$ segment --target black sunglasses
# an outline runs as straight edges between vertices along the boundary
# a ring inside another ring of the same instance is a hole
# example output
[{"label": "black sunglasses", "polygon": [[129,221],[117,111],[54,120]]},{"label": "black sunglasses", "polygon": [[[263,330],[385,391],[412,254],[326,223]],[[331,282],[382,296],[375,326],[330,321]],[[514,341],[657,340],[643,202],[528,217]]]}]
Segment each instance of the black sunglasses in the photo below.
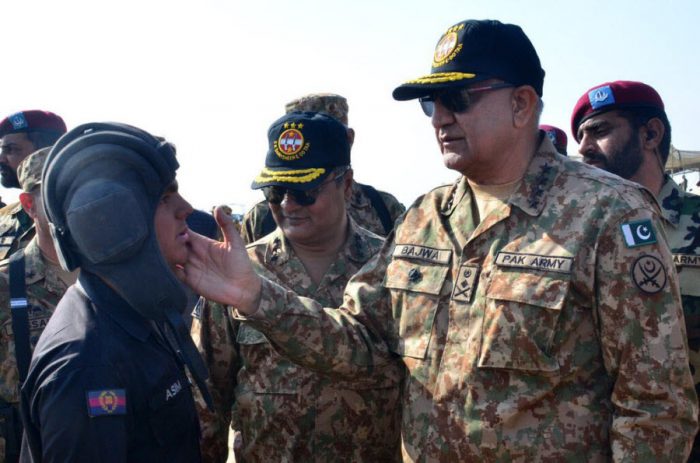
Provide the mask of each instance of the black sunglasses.
[{"label": "black sunglasses", "polygon": [[430,118],[434,113],[435,101],[438,101],[448,110],[455,113],[461,113],[467,111],[472,103],[471,94],[506,88],[515,86],[509,83],[497,83],[491,85],[467,88],[463,87],[459,88],[449,88],[425,97],[421,97],[419,101],[423,111]]},{"label": "black sunglasses", "polygon": [[318,186],[310,190],[304,191],[296,189],[279,186],[271,186],[263,187],[262,191],[266,199],[269,203],[277,205],[281,203],[287,193],[299,206],[310,206],[315,203],[324,186],[335,181],[336,185],[341,184],[345,174],[350,168],[348,167],[337,173],[337,175],[331,179],[322,183]]}]

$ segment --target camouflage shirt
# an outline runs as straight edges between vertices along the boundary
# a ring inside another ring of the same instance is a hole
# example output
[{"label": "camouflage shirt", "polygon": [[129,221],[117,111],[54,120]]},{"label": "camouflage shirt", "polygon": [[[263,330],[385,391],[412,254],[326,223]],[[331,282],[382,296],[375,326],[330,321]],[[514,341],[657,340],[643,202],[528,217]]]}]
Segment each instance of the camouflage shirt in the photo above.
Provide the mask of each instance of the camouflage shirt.
[{"label": "camouflage shirt", "polygon": [[[66,290],[67,285],[60,275],[65,272],[59,267],[47,262],[41,254],[35,238],[25,247],[25,279],[28,302],[32,306],[29,310],[30,342],[33,348],[56,306]],[[9,261],[6,259],[0,263],[0,336],[2,340],[0,347],[0,397],[3,401],[15,405],[19,403],[18,379],[12,325],[12,317],[10,307],[9,278]],[[4,439],[0,438],[0,461],[4,461],[4,452],[5,444]]]},{"label": "camouflage shirt", "polygon": [[380,253],[349,281],[341,309],[329,310],[264,279],[260,308],[246,319],[291,359],[333,377],[350,378],[367,374],[399,354],[408,370],[402,401],[402,448],[404,461],[588,461],[685,461],[697,428],[698,403],[688,365],[686,334],[676,274],[652,194],[635,184],[556,154],[550,140],[544,139],[514,194],[479,223],[475,223],[473,196],[464,178],[451,187],[440,187],[419,198],[403,217]]},{"label": "camouflage shirt", "polygon": [[[358,225],[380,236],[386,235],[381,219],[371,200],[363,190],[362,184],[352,181],[352,196],[349,203],[348,212]],[[260,201],[244,215],[241,230],[241,235],[246,243],[251,243],[263,237],[263,224],[266,216],[270,214],[268,205],[266,201]],[[392,195],[382,191],[376,190],[387,209],[392,223],[405,211],[405,207]]]},{"label": "camouflage shirt", "polygon": [[33,237],[35,233],[33,221],[24,210],[19,202],[0,208],[0,260],[7,258],[18,249],[23,249]]},{"label": "camouflage shirt", "polygon": [[[700,196],[683,191],[669,175],[667,177],[658,198],[660,204],[666,232],[678,273],[688,338],[690,359],[696,390],[700,395]],[[700,437],[696,437],[690,461],[700,461]]]},{"label": "camouflage shirt", "polygon": [[[227,437],[233,404],[233,428],[242,433],[242,447],[236,451],[237,461],[378,462],[400,460],[399,397],[403,368],[397,361],[363,377],[348,381],[337,378],[329,378],[297,366],[278,354],[262,333],[231,318],[230,313],[221,305],[201,300],[191,332],[210,370],[210,387],[218,414],[214,415],[205,409],[201,396],[197,398],[203,430],[202,448],[206,461],[226,461]],[[350,277],[380,249],[384,239],[355,225],[351,218],[348,238],[345,245],[319,285],[314,284],[280,229],[247,247],[249,255],[259,273],[306,296],[313,296],[326,305],[335,306],[341,304],[343,291]]]}]

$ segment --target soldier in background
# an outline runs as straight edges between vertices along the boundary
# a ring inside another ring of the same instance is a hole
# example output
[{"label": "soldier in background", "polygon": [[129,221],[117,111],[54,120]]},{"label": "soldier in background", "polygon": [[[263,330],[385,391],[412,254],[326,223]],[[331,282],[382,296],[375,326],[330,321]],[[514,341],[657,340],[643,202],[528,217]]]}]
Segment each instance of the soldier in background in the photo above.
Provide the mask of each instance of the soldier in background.
[{"label": "soldier in background", "polygon": [[[45,147],[51,147],[66,131],[66,126],[61,117],[51,112],[38,110],[30,110],[13,114],[0,121],[0,183],[6,188],[20,188],[17,176],[17,168],[22,161],[33,152]],[[4,259],[17,250],[24,247],[34,235],[31,219],[18,202],[6,206],[0,210],[0,259]]]},{"label": "soldier in background", "polygon": [[41,195],[41,175],[43,166],[50,148],[44,148],[27,157],[18,167],[18,179],[23,192],[18,196],[23,209],[34,222],[36,233],[26,247],[15,252],[12,257],[0,262],[0,340],[0,415],[3,421],[0,425],[0,461],[13,462],[18,460],[21,440],[21,422],[19,418],[19,386],[26,376],[32,350],[56,306],[68,287],[76,281],[78,271],[68,272],[60,267],[52,239]]},{"label": "soldier in background", "polygon": [[[377,190],[369,185],[357,183],[353,178],[351,199],[348,204],[348,212],[358,225],[381,236],[385,236],[393,229],[393,225],[398,216],[405,211],[405,207],[391,194]],[[352,148],[355,136],[354,130],[348,126],[348,107],[347,100],[340,95],[325,93],[307,95],[286,104],[285,109],[287,113],[294,111],[306,111],[321,112],[329,115],[345,125],[349,142]],[[261,201],[245,214],[241,228],[243,238],[246,243],[251,243],[275,230],[275,224],[266,201]]]},{"label": "soldier in background", "polygon": [[558,153],[568,157],[567,153],[567,149],[568,139],[565,132],[557,127],[549,125],[544,124],[540,124],[539,129],[544,131],[546,136],[551,140],[556,149]]},{"label": "soldier in background", "polygon": [[401,397],[403,461],[686,461],[698,426],[698,402],[688,363],[687,341],[676,272],[653,195],[637,184],[557,154],[550,140],[538,129],[545,75],[534,47],[520,27],[491,20],[467,20],[449,27],[437,42],[430,73],[399,86],[392,94],[396,100],[416,99],[430,118],[445,166],[463,174],[453,185],[436,188],[417,199],[398,221],[389,241],[348,283],[341,308],[329,309],[256,274],[232,224],[217,210],[217,220],[225,227],[225,244],[194,236],[182,275],[201,295],[236,307],[235,317],[263,334],[276,350],[295,362],[336,379],[360,378],[401,358],[408,371]]},{"label": "soldier in background", "polygon": [[[665,111],[664,104],[658,92],[647,84],[631,81],[616,81],[600,84],[590,89],[578,100],[572,115],[572,133],[579,144],[579,150],[584,162],[601,168],[627,179],[637,182],[651,191],[656,197],[661,208],[662,224],[672,252],[679,280],[690,353],[690,360],[696,391],[700,393],[700,196],[686,192],[665,172],[664,167],[669,156],[671,143],[671,126]],[[690,461],[700,461],[700,438],[696,437]]]},{"label": "soldier in background", "polygon": [[[230,308],[202,299],[194,316],[192,334],[210,370],[210,386],[217,413],[213,414],[198,400],[203,433],[202,449],[207,462],[225,462],[227,457],[227,436],[231,425],[237,431],[233,446],[237,461],[386,462],[400,460],[399,387],[403,371],[398,364],[376,369],[372,374],[350,381],[326,377],[306,368],[301,368],[279,354],[261,332],[232,318]],[[292,112],[273,123],[269,132],[269,149],[263,170],[252,186],[263,190],[277,226],[274,231],[246,248],[257,272],[301,295],[315,298],[328,306],[340,305],[347,280],[380,249],[383,239],[357,225],[347,211],[352,192],[352,171],[350,167],[350,148],[343,125],[324,113]],[[305,144],[297,146],[285,142],[303,137]]]}]

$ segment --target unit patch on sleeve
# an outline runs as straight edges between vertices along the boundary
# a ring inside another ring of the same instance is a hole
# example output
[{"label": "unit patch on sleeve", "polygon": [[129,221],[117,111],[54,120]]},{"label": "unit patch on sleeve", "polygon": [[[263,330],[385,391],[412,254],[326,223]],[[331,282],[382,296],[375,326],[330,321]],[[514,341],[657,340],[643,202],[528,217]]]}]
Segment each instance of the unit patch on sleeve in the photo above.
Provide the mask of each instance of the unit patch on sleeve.
[{"label": "unit patch on sleeve", "polygon": [[472,264],[462,264],[460,267],[458,276],[457,276],[452,295],[452,300],[457,302],[468,303],[470,302],[475,289],[477,285],[477,280],[479,272],[479,266]]},{"label": "unit patch on sleeve", "polygon": [[655,256],[645,255],[638,258],[635,262],[632,269],[632,278],[636,286],[642,291],[649,294],[654,294],[659,292],[665,288],[667,281],[667,273],[661,261]]},{"label": "unit patch on sleeve", "polygon": [[393,252],[393,257],[403,258],[416,259],[432,263],[441,264],[445,265],[449,263],[451,257],[452,251],[410,244],[406,245],[397,244]]},{"label": "unit patch on sleeve", "polygon": [[574,258],[565,256],[556,256],[519,253],[499,252],[495,260],[496,265],[504,267],[511,267],[524,268],[556,272],[570,274]]},{"label": "unit patch on sleeve", "polygon": [[87,391],[87,397],[88,413],[90,417],[94,417],[108,415],[126,415],[126,393],[124,389],[104,389],[106,390]]},{"label": "unit patch on sleeve", "polygon": [[654,230],[650,220],[646,219],[646,220],[625,223],[621,225],[621,229],[626,246],[629,248],[652,244],[657,242]]}]

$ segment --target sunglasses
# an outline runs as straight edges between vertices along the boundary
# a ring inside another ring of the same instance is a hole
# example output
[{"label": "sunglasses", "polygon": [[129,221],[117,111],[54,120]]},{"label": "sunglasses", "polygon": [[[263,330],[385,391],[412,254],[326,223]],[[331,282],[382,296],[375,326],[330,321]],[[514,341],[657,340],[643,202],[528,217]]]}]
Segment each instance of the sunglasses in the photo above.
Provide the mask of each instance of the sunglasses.
[{"label": "sunglasses", "polygon": [[279,186],[271,186],[263,187],[262,191],[267,201],[272,204],[279,205],[283,200],[285,195],[289,195],[299,206],[310,206],[315,203],[324,186],[335,181],[336,185],[341,185],[346,172],[351,168],[347,167],[341,171],[333,178],[320,184],[320,185],[310,190],[304,191],[296,189]]},{"label": "sunglasses", "polygon": [[454,113],[462,113],[468,110],[472,103],[472,94],[512,87],[516,86],[509,83],[497,83],[491,85],[467,88],[450,88],[440,91],[428,96],[419,98],[420,105],[424,113],[429,117],[433,117],[435,106],[435,101],[439,101],[446,109]]}]

